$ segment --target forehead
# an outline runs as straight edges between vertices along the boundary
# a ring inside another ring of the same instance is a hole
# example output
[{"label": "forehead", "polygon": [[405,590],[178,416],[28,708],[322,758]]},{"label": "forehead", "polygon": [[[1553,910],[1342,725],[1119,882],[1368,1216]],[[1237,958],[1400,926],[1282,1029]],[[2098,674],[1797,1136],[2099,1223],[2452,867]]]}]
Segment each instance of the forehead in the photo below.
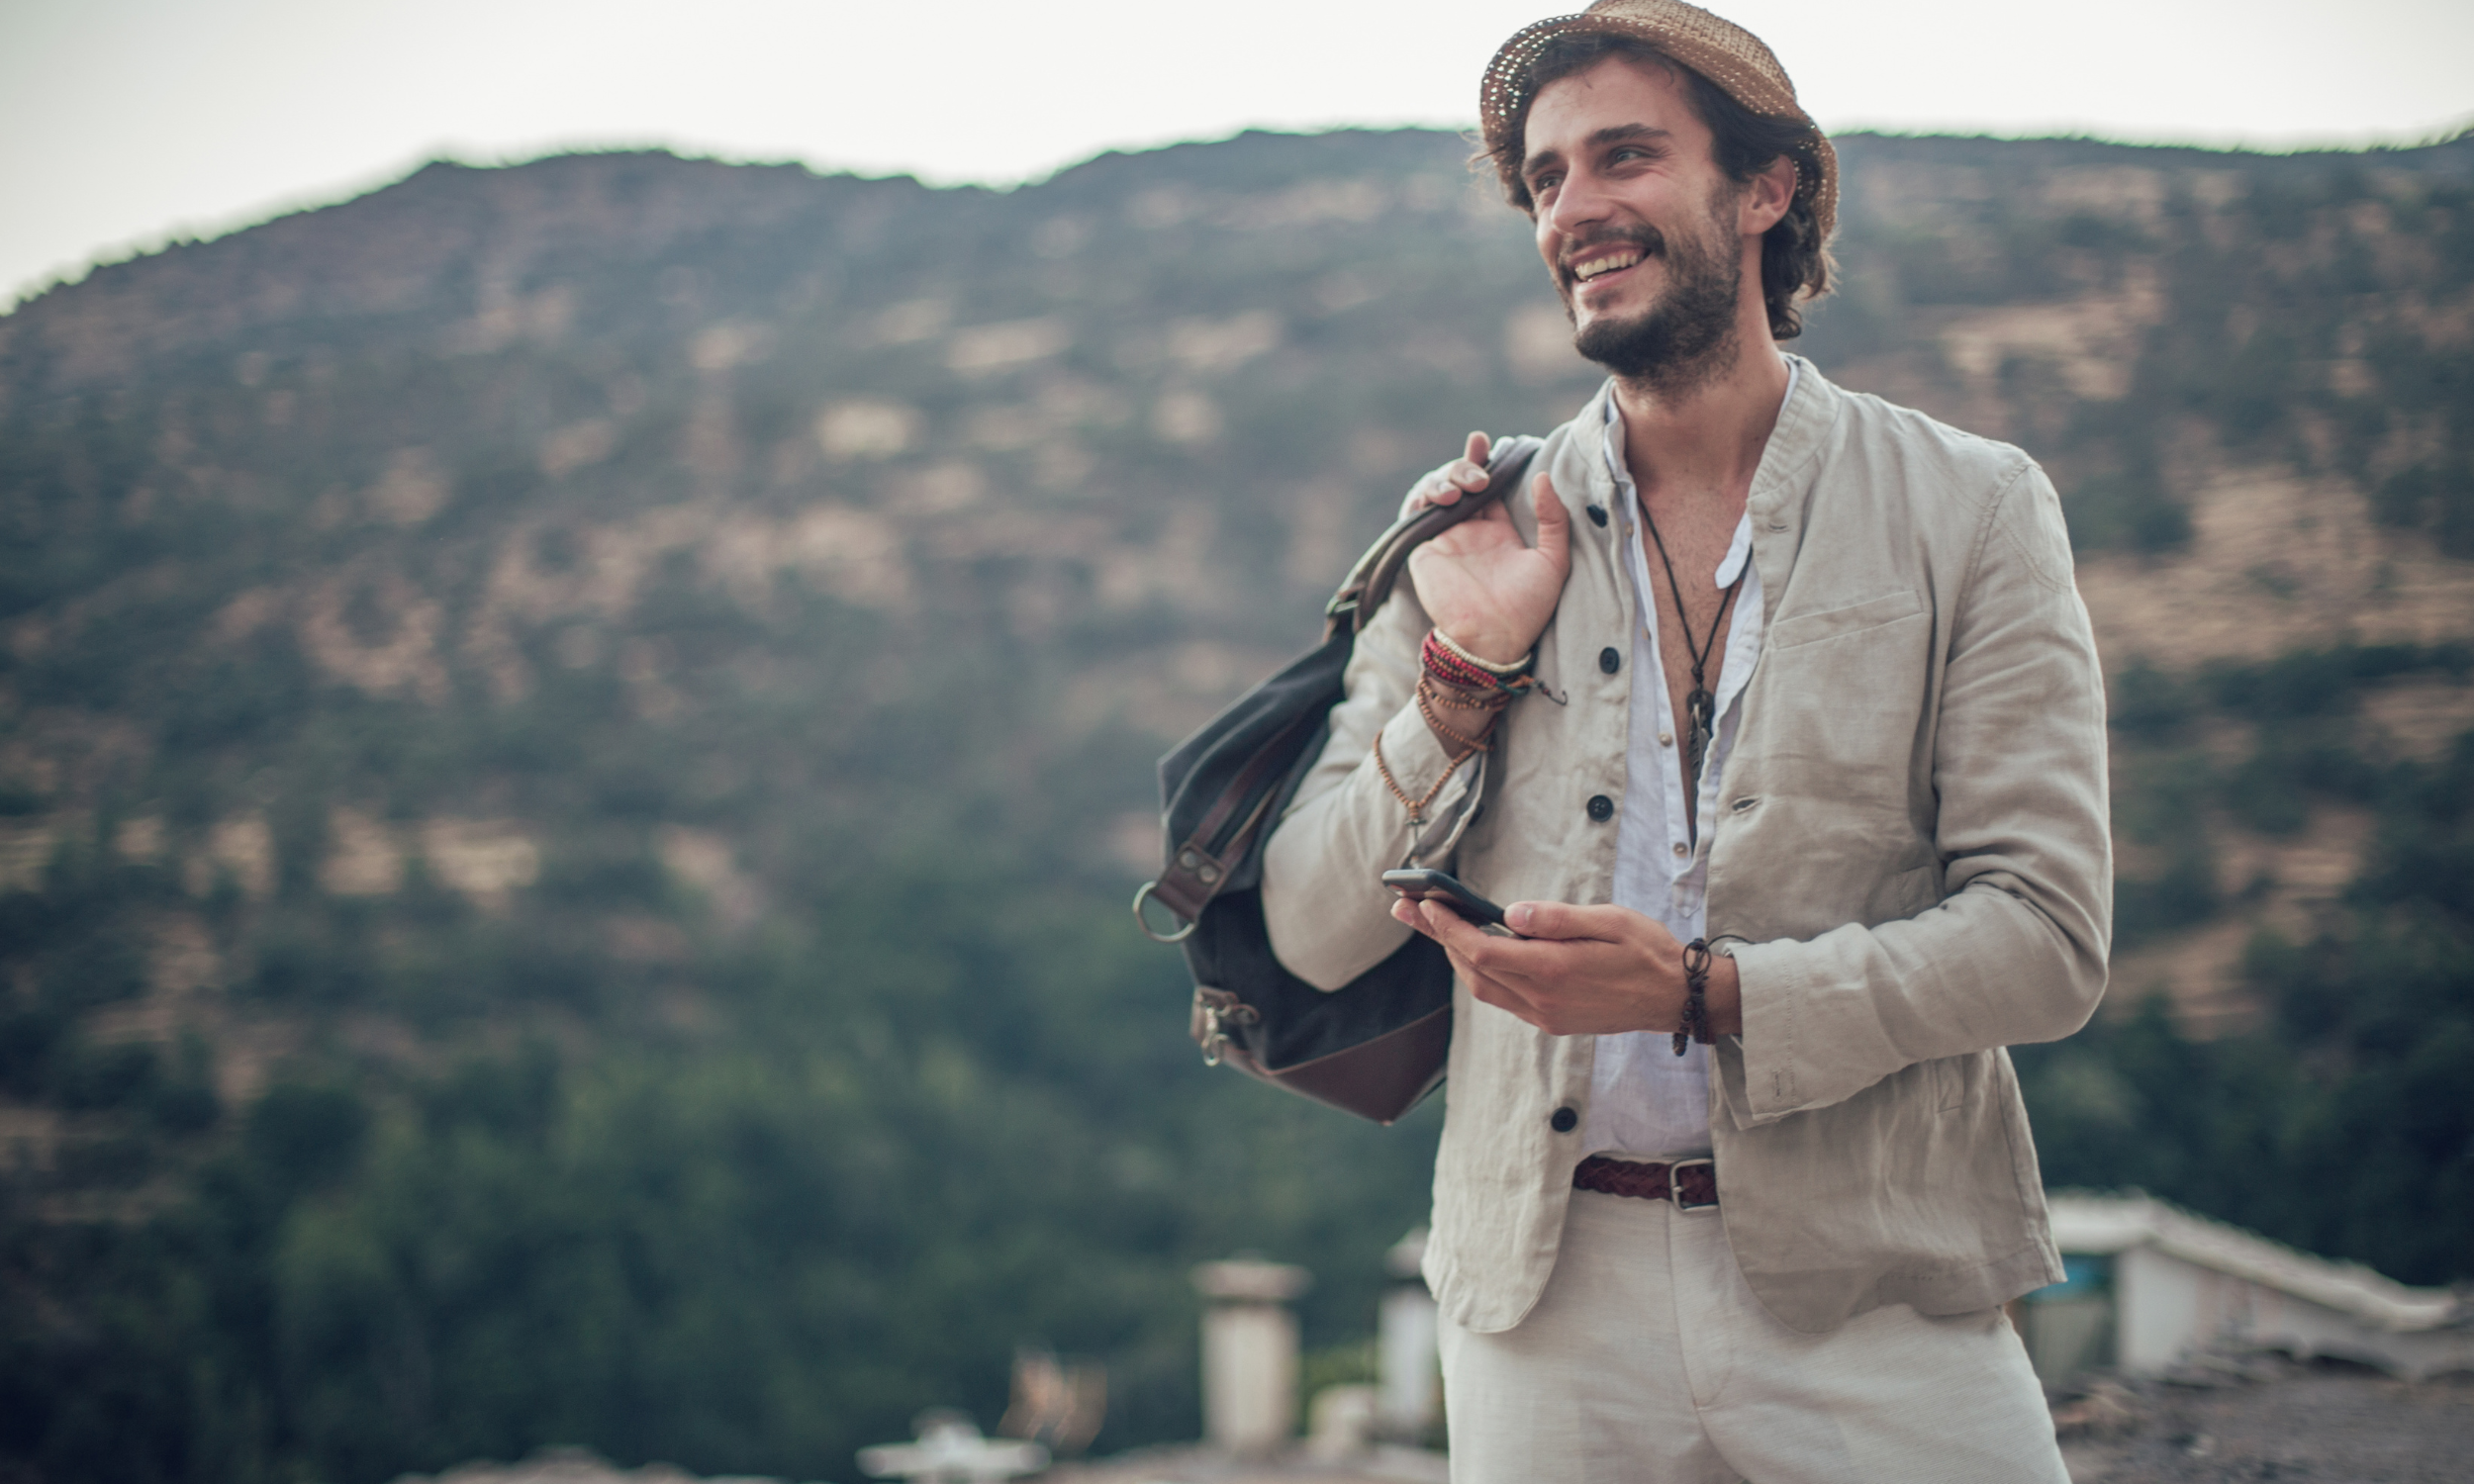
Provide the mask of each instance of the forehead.
[{"label": "forehead", "polygon": [[1523,126],[1523,158],[1550,154],[1568,157],[1593,136],[1619,128],[1665,131],[1682,145],[1706,147],[1710,134],[1695,113],[1679,70],[1648,59],[1616,54],[1544,86],[1535,96]]}]

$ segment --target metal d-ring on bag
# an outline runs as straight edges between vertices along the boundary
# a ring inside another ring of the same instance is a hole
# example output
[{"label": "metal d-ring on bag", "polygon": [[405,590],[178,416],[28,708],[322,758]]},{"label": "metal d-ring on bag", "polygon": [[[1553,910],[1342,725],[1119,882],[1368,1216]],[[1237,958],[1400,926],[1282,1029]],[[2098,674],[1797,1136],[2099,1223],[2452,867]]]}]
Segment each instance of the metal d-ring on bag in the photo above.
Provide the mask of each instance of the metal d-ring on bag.
[{"label": "metal d-ring on bag", "polygon": [[[1168,856],[1162,874],[1134,896],[1134,913],[1146,936],[1182,947],[1195,981],[1191,1029],[1206,1058],[1336,1108],[1388,1125],[1406,1113],[1442,1082],[1451,1030],[1452,974],[1440,948],[1420,934],[1339,991],[1327,993],[1287,973],[1271,951],[1259,894],[1264,841],[1324,747],[1330,709],[1344,698],[1343,677],[1357,636],[1386,599],[1415,547],[1517,488],[1541,441],[1507,437],[1494,448],[1486,491],[1403,515],[1361,558],[1326,607],[1322,644],[1232,703],[1159,762]],[[1173,931],[1154,927],[1145,907],[1156,900],[1181,922]]]}]

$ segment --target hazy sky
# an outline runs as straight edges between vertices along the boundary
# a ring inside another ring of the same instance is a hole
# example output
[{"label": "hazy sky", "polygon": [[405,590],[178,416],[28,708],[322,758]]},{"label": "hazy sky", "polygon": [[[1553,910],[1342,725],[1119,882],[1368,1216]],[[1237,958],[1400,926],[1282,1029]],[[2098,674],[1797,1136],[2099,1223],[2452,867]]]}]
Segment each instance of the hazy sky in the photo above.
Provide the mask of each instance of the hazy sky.
[{"label": "hazy sky", "polygon": [[[1353,123],[1469,125],[1481,65],[1509,33],[1556,8],[1533,0],[1239,0],[1214,6],[1089,0],[948,0],[922,5],[832,0],[0,0],[0,305],[92,262],[184,234],[213,234],[289,208],[348,198],[440,154],[476,161],[518,159],[571,145],[663,144],[688,152],[999,184],[1031,178],[1103,149],[1220,137],[1250,125],[1293,129]],[[1977,0],[1732,0],[1716,8],[1770,42],[1824,128],[2022,134],[2086,133],[2126,139],[2248,143],[2414,141],[2474,122],[2474,5],[2464,0],[2083,0],[2069,7]]]}]

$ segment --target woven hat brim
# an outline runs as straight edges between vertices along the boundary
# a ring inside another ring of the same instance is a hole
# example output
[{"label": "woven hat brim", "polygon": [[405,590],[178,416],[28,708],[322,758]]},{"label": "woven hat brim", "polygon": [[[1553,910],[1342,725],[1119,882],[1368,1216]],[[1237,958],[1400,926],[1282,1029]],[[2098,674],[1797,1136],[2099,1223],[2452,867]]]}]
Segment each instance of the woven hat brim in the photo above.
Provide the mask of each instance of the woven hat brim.
[{"label": "woven hat brim", "polygon": [[1838,195],[1838,163],[1833,145],[1797,101],[1787,76],[1764,45],[1742,29],[1687,4],[1645,6],[1653,14],[1628,14],[1603,8],[1542,20],[1518,32],[1496,52],[1481,81],[1480,122],[1485,147],[1497,153],[1528,101],[1525,79],[1538,53],[1562,36],[1604,33],[1638,39],[1705,77],[1753,113],[1805,125],[1811,143],[1798,156],[1798,195],[1809,199],[1821,239],[1827,241],[1834,230]]}]

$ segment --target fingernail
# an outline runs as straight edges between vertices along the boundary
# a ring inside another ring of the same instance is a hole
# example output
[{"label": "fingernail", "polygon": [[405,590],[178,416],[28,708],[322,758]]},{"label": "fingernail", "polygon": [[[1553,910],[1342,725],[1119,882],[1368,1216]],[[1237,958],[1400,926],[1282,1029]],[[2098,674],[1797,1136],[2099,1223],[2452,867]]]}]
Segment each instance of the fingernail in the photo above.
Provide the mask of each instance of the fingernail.
[{"label": "fingernail", "polygon": [[1520,903],[1506,909],[1506,923],[1516,931],[1525,931],[1531,926],[1534,915],[1534,907],[1526,903]]}]

